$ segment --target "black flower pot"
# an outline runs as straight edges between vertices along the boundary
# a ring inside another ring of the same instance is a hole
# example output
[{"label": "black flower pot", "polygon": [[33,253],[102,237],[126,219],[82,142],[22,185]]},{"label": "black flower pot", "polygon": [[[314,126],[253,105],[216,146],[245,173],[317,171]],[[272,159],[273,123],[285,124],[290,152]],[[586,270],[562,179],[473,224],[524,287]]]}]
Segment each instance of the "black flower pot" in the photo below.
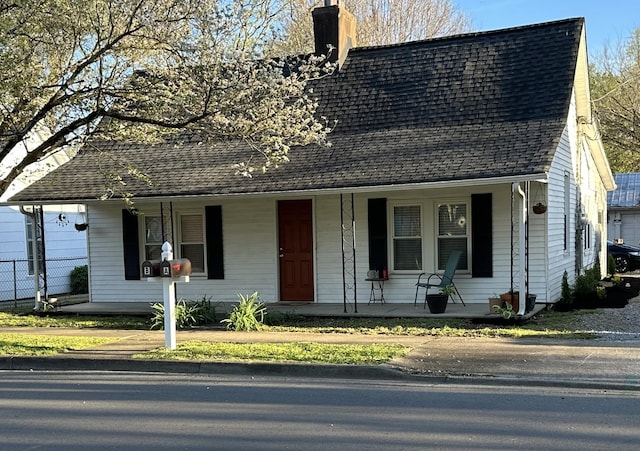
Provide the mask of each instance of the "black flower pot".
[{"label": "black flower pot", "polygon": [[440,314],[445,312],[447,305],[449,296],[445,294],[431,294],[427,296],[427,302],[429,309],[432,314]]}]

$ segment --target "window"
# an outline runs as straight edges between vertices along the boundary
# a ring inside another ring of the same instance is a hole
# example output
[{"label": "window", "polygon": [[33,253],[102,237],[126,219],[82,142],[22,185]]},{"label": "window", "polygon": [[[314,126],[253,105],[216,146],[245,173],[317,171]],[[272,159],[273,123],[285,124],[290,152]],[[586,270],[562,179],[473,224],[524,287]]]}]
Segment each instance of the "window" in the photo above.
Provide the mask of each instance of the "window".
[{"label": "window", "polygon": [[180,257],[190,259],[193,273],[205,273],[204,231],[204,223],[202,214],[182,214],[180,217]]},{"label": "window", "polygon": [[437,205],[437,270],[444,270],[450,255],[454,250],[461,250],[462,256],[458,265],[458,269],[468,270],[468,228],[467,213],[468,207],[466,203],[445,203]]},{"label": "window", "polygon": [[421,210],[420,206],[395,206],[393,210],[393,252],[394,270],[421,270],[423,266],[422,263],[422,241]]},{"label": "window", "polygon": [[[34,275],[34,255],[33,242],[34,238],[33,233],[33,221],[31,216],[25,215],[26,246],[28,265],[28,275]],[[36,210],[36,222],[37,226],[36,229],[39,264],[40,270],[42,270],[44,262],[42,261],[43,251],[44,253],[41,230],[40,216]]]},{"label": "window", "polygon": [[163,242],[162,229],[162,218],[159,216],[144,216],[144,260],[161,259],[162,246]]},{"label": "window", "polygon": [[563,216],[564,228],[564,252],[569,251],[570,231],[570,204],[570,189],[571,189],[569,173],[565,171],[564,178],[564,212]]}]

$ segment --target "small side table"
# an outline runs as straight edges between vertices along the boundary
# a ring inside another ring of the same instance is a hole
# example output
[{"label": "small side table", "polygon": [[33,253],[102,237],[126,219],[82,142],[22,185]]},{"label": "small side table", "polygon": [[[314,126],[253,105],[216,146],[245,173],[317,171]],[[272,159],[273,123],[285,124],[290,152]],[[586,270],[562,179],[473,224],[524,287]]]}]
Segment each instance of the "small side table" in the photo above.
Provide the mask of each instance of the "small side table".
[{"label": "small side table", "polygon": [[[371,287],[369,304],[373,302],[374,303],[378,301],[382,304],[386,303],[385,302],[384,295],[384,282],[388,279],[377,277],[370,278],[366,278],[365,281],[371,282]],[[376,295],[379,290],[380,297],[377,297]]]}]

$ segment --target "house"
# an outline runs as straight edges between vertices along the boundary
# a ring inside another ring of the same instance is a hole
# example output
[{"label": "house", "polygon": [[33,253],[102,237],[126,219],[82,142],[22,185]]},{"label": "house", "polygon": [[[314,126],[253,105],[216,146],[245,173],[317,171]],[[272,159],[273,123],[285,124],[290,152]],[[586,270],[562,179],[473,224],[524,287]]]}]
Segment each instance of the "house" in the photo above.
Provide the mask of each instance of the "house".
[{"label": "house", "polygon": [[609,192],[607,200],[608,207],[607,228],[607,235],[610,240],[622,240],[624,243],[636,246],[640,246],[640,173],[615,173],[614,177],[617,188],[613,191]]},{"label": "house", "polygon": [[[205,295],[220,301],[237,301],[237,294],[258,291],[264,302],[348,303],[368,300],[371,286],[365,279],[369,270],[387,270],[384,292],[386,303],[413,303],[418,274],[444,270],[449,255],[456,250],[463,252],[454,281],[466,303],[486,303],[489,297],[512,289],[537,295],[537,302],[552,303],[559,299],[565,270],[571,284],[577,275],[597,262],[605,269],[606,193],[616,187],[601,142],[590,138],[598,135],[590,106],[585,25],[582,18],[377,47],[350,48],[352,23],[342,6],[330,5],[314,10],[317,53],[323,52],[329,42],[338,50],[339,71],[313,84],[320,103],[318,114],[339,122],[330,136],[331,149],[305,146],[291,151],[291,162],[249,179],[235,175],[233,163],[243,161],[247,151],[239,142],[219,142],[207,147],[195,142],[142,145],[97,141],[67,164],[12,198],[14,204],[74,202],[87,204],[91,302],[134,302],[162,300],[161,284],[148,282],[141,274],[142,261],[158,257],[164,239],[172,243],[175,256],[192,260],[191,282],[178,285],[178,296],[192,299]],[[127,158],[158,183],[154,188],[132,179],[127,181],[135,202],[135,215],[119,200],[99,201],[103,186],[97,154]]]},{"label": "house", "polygon": [[[64,151],[60,151],[39,162],[30,166],[29,171],[18,178],[0,198],[0,307],[3,301],[13,301],[5,304],[13,307],[18,300],[27,300],[31,303],[36,291],[35,274],[39,274],[38,289],[45,298],[70,292],[70,274],[75,267],[87,265],[87,244],[85,232],[76,230],[75,223],[83,221],[84,205],[49,205],[43,206],[40,202],[23,204],[22,208],[6,205],[6,199],[19,192],[35,180],[44,176],[46,172],[67,162],[70,156]],[[12,157],[19,157],[41,140],[39,134],[34,134],[12,151]],[[39,254],[38,265],[34,265],[36,252]]]}]

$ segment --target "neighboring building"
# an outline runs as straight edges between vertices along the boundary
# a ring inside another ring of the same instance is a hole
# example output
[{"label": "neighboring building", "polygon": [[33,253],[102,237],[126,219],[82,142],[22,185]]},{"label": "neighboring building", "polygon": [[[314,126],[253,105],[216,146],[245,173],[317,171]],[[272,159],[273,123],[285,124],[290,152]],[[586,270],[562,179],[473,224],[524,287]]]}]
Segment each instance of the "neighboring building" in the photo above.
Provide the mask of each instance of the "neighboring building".
[{"label": "neighboring building", "polygon": [[[86,232],[76,230],[75,222],[83,222],[84,205],[51,205],[43,206],[39,203],[35,206],[35,216],[23,214],[17,206],[8,206],[5,201],[45,174],[47,170],[61,165],[69,160],[68,154],[62,151],[29,168],[28,172],[14,182],[0,200],[0,301],[12,301],[34,298],[35,292],[35,270],[39,273],[41,295],[47,297],[70,292],[70,273],[75,267],[87,264]],[[38,141],[39,137],[35,136],[14,152],[19,154]],[[33,246],[34,236],[38,239],[39,267],[34,266],[34,257],[36,250]],[[34,212],[34,205],[26,204],[24,210],[29,213]],[[34,217],[38,227],[34,233],[33,225]]]},{"label": "neighboring building", "polygon": [[617,187],[614,191],[609,192],[607,200],[608,207],[607,228],[607,235],[610,240],[622,241],[626,244],[640,246],[640,173],[616,173],[614,176]]},{"label": "neighboring building", "polygon": [[[263,301],[335,303],[369,299],[370,285],[364,281],[370,269],[388,269],[383,295],[388,303],[413,303],[418,273],[442,270],[452,250],[463,251],[455,282],[466,303],[486,303],[488,298],[511,289],[536,294],[538,302],[556,302],[560,297],[562,276],[566,270],[570,282],[599,258],[604,269],[606,193],[616,187],[601,143],[587,137],[598,135],[590,107],[585,26],[582,18],[386,46],[348,49],[339,42],[323,41],[322,36],[343,35],[342,22],[346,15],[339,5],[314,10],[317,50],[324,51],[328,42],[339,50],[340,71],[313,84],[320,103],[318,114],[337,121],[330,150],[309,146],[292,150],[290,163],[248,179],[234,175],[233,163],[246,160],[248,150],[239,143],[217,143],[206,149],[194,140],[186,144],[136,145],[95,141],[70,162],[14,197],[12,203],[86,202],[89,222],[90,298],[92,302],[161,301],[161,284],[147,282],[141,275],[142,260],[157,257],[164,238],[173,242],[176,257],[190,258],[194,269],[190,284],[179,284],[179,296],[192,299],[204,295],[220,301],[237,301],[237,294],[258,291]],[[130,214],[119,200],[97,201],[103,187],[97,152],[125,157],[158,183],[154,188],[132,179],[126,182],[136,201],[137,215]],[[545,206],[543,214],[533,213],[534,204]],[[338,27],[339,33],[323,33],[326,27]]]}]

